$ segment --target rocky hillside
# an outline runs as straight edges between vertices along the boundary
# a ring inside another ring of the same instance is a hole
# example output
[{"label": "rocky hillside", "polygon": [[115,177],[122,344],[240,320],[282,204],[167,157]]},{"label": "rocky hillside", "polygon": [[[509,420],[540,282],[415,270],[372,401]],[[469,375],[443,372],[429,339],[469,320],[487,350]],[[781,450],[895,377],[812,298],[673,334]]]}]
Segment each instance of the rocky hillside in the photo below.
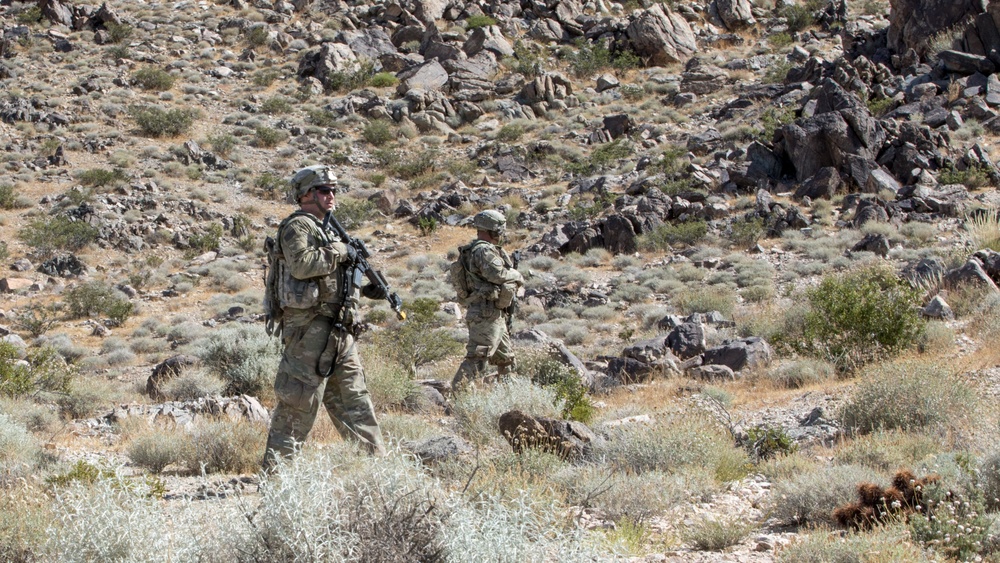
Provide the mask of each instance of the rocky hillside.
[{"label": "rocky hillside", "polygon": [[[4,147],[0,203],[0,483],[7,493],[0,521],[0,559],[57,561],[105,559],[111,538],[82,524],[89,518],[140,522],[121,560],[160,560],[167,545],[180,559],[221,560],[234,549],[253,560],[340,560],[366,540],[387,546],[358,560],[485,560],[804,561],[890,550],[894,561],[997,556],[991,527],[1000,487],[995,438],[996,351],[1000,237],[996,135],[1000,133],[1000,4],[925,0],[530,1],[394,1],[64,2],[0,2],[0,146]],[[365,361],[375,401],[395,453],[377,468],[342,443],[324,419],[289,474],[327,482],[336,508],[315,520],[275,524],[298,492],[289,481],[255,484],[278,350],[261,323],[263,241],[292,208],[284,200],[286,181],[300,166],[333,164],[343,185],[336,214],[368,245],[411,317],[399,324],[383,302],[366,307]],[[521,379],[445,400],[466,334],[445,274],[473,214],[488,207],[504,211],[527,284],[515,322]],[[197,537],[201,547],[155,532],[162,512],[189,531],[214,518],[224,533]],[[308,548],[279,542],[282,527],[340,531]],[[374,503],[385,521],[369,522],[350,508]],[[273,507],[270,525],[246,516],[257,505]],[[525,426],[541,434],[517,438]]]}]

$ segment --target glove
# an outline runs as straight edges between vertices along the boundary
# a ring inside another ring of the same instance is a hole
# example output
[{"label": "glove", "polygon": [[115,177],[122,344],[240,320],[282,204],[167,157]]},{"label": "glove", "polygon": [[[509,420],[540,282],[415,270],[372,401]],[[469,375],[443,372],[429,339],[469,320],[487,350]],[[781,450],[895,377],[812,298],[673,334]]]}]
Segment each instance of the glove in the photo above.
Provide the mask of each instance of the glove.
[{"label": "glove", "polygon": [[388,294],[385,288],[371,283],[362,287],[361,294],[367,298],[377,300],[385,299]]},{"label": "glove", "polygon": [[354,248],[341,242],[331,242],[330,247],[337,256],[339,261],[344,261],[353,262],[357,257],[357,253]]}]

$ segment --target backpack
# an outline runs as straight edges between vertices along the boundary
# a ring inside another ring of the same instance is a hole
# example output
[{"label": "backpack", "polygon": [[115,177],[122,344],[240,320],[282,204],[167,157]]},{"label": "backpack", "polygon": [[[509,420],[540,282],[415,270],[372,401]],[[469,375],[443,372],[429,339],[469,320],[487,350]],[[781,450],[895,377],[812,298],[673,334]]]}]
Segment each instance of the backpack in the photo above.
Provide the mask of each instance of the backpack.
[{"label": "backpack", "polygon": [[471,274],[468,265],[472,249],[479,244],[485,244],[485,241],[477,240],[467,245],[459,247],[459,253],[458,258],[449,266],[449,281],[455,290],[459,301],[463,302],[471,297],[476,289],[469,284],[469,275]]}]

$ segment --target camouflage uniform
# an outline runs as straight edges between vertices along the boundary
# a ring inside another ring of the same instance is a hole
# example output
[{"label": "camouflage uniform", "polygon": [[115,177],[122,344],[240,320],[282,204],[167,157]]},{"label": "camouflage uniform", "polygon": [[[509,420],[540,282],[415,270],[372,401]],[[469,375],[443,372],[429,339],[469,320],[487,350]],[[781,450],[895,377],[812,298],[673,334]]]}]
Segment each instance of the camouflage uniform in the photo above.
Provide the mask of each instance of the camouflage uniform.
[{"label": "camouflage uniform", "polygon": [[485,372],[488,363],[497,366],[499,376],[506,376],[514,370],[515,360],[507,327],[504,308],[510,305],[509,300],[504,304],[502,294],[507,291],[510,296],[523,282],[523,277],[513,266],[511,258],[501,247],[482,240],[476,240],[460,250],[460,255],[469,255],[466,267],[467,285],[473,292],[463,303],[467,308],[466,320],[469,332],[466,357],[455,374],[452,385],[455,390],[467,379],[472,380]]},{"label": "camouflage uniform", "polygon": [[356,287],[347,299],[346,326],[338,323],[345,298],[343,290],[347,257],[338,253],[329,243],[340,241],[335,233],[324,233],[319,218],[300,210],[283,221],[278,232],[280,248],[288,272],[297,280],[315,280],[318,284],[318,304],[309,308],[284,308],[282,333],[284,350],[275,381],[276,405],[273,412],[264,463],[265,470],[273,467],[277,455],[291,455],[295,445],[306,440],[322,401],[341,437],[356,440],[372,453],[383,453],[384,447],[354,337],[351,331],[359,291]]}]

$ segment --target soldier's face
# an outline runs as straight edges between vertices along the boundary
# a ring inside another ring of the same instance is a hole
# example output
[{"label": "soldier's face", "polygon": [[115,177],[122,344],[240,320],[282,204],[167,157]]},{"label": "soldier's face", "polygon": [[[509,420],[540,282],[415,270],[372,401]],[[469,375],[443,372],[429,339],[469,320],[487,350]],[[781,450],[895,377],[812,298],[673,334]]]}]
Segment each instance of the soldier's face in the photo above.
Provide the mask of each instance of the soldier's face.
[{"label": "soldier's face", "polygon": [[324,213],[335,209],[335,192],[334,188],[323,186],[312,189],[313,195],[313,201],[320,210]]}]

